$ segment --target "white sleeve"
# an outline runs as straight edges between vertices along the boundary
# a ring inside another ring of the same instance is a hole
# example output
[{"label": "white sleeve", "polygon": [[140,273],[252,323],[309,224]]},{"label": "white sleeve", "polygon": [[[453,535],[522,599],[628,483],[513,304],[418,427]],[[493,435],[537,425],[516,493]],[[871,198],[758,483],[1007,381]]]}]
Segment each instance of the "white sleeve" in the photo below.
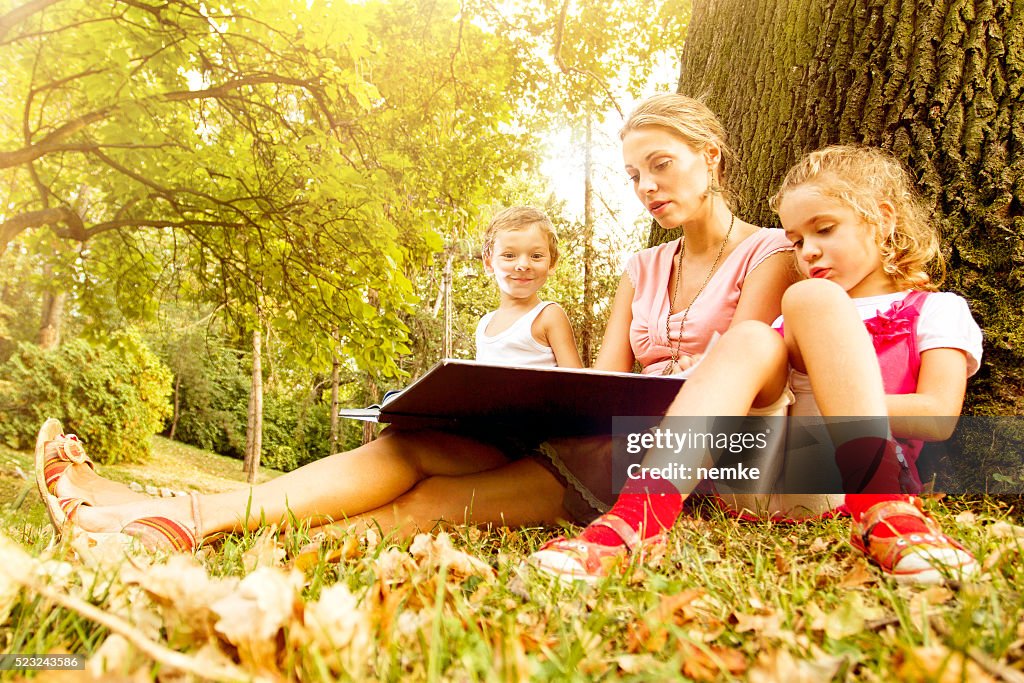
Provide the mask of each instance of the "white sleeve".
[{"label": "white sleeve", "polygon": [[921,313],[917,326],[917,340],[919,353],[936,348],[954,348],[964,351],[967,356],[967,376],[975,374],[979,368],[982,355],[982,333],[963,298],[955,294],[947,292],[939,292],[928,295],[921,309]]}]

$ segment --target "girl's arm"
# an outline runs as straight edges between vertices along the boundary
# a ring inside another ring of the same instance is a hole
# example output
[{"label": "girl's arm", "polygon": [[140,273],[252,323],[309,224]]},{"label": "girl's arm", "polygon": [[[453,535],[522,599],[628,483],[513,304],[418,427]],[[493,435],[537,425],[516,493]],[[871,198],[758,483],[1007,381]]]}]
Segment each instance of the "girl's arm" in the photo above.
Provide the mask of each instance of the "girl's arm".
[{"label": "girl's arm", "polygon": [[784,291],[795,281],[797,274],[792,251],[782,251],[768,257],[746,276],[730,327],[746,320],[758,320],[770,325],[781,313],[781,302]]},{"label": "girl's arm", "polygon": [[616,293],[604,335],[601,348],[593,367],[598,370],[628,372],[632,371],[635,360],[629,340],[629,332],[632,321],[632,305],[635,289],[628,275],[624,273],[621,277]]},{"label": "girl's arm", "polygon": [[541,326],[542,339],[553,351],[558,367],[583,368],[574,337],[574,333],[570,321],[562,308],[556,304],[545,306],[536,320]]},{"label": "girl's arm", "polygon": [[954,430],[963,405],[967,379],[967,356],[963,350],[952,348],[934,348],[921,353],[921,363],[916,392],[911,394],[892,394],[885,396],[893,434],[901,438],[937,441],[948,439]]}]

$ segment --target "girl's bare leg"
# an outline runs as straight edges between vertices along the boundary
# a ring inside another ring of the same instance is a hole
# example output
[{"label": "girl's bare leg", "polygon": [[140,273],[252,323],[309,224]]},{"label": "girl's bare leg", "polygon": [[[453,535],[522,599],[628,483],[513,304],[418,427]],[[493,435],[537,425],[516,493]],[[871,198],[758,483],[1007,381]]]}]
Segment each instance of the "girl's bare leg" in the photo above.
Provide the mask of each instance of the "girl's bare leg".
[{"label": "girl's bare leg", "polygon": [[780,397],[786,386],[787,378],[787,352],[780,335],[762,322],[745,321],[729,329],[707,355],[691,376],[666,412],[666,416],[744,416],[751,408],[771,405]]},{"label": "girl's bare leg", "polygon": [[[287,522],[289,515],[316,523],[344,518],[380,508],[397,499],[427,477],[439,475],[462,475],[495,468],[506,463],[504,456],[494,447],[466,437],[437,432],[388,430],[376,440],[349,452],[332,455],[257,486],[229,492],[199,496],[199,536]],[[183,521],[192,518],[190,499],[150,499],[125,505],[79,508],[76,521],[85,530],[117,530],[134,519],[151,516],[164,516]]]},{"label": "girl's bare leg", "polygon": [[809,375],[815,399],[822,415],[830,416],[887,416],[885,393],[877,358],[871,339],[850,298],[837,284],[824,280],[805,280],[791,286],[783,296],[782,307],[785,323],[786,343],[793,366]]}]

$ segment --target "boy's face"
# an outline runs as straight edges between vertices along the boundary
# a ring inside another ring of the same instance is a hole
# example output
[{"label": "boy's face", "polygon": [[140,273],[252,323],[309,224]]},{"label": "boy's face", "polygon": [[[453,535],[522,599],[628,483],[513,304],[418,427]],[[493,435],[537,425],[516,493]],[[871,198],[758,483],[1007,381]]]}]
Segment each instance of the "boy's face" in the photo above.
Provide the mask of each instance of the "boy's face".
[{"label": "boy's face", "polygon": [[496,235],[491,256],[484,259],[485,270],[494,276],[503,298],[526,299],[533,297],[545,282],[552,267],[548,238],[538,225],[532,224],[522,229],[501,231]]}]

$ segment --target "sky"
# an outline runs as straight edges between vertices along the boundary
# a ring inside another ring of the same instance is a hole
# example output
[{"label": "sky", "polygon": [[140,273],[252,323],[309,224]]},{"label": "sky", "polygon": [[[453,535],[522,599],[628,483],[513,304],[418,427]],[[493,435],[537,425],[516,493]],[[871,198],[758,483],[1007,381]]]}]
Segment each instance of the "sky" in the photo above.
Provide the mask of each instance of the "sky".
[{"label": "sky", "polygon": [[[611,106],[606,112],[603,121],[593,130],[595,171],[594,178],[594,190],[601,198],[595,200],[595,231],[600,235],[613,232],[620,235],[627,234],[637,239],[624,239],[621,256],[623,263],[629,254],[645,245],[650,218],[635,195],[624,170],[618,133],[625,119]],[[568,127],[549,133],[546,140],[547,155],[540,169],[559,199],[566,203],[568,218],[579,222],[583,222],[584,204],[584,145],[582,132],[575,135]],[[673,55],[666,55],[666,59],[652,70],[652,77],[638,97],[626,95],[619,99],[619,106],[627,116],[642,99],[659,92],[674,91],[678,76],[678,63]]]}]

